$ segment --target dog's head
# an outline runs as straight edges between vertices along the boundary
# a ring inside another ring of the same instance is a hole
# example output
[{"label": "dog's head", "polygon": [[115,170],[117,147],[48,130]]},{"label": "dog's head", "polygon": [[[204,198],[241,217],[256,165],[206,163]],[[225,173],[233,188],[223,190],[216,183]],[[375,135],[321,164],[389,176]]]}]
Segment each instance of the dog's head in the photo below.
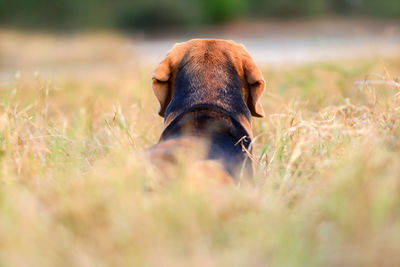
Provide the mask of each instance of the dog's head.
[{"label": "dog's head", "polygon": [[171,108],[166,108],[175,101],[175,106],[184,105],[203,104],[205,103],[217,105],[228,110],[246,109],[246,114],[250,114],[256,117],[264,117],[264,112],[260,102],[260,98],[264,90],[265,82],[260,71],[251,57],[243,45],[236,44],[232,41],[205,39],[197,39],[186,42],[177,44],[170,50],[165,58],[158,66],[154,72],[152,79],[152,86],[155,94],[160,104],[159,115],[163,117],[169,114]]}]

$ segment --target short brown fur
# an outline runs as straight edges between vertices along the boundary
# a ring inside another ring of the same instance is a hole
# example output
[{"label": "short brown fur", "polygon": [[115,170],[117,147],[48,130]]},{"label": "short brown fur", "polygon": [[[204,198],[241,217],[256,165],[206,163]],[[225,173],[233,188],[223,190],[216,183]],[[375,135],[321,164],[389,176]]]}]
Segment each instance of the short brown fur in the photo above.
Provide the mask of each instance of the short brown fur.
[{"label": "short brown fur", "polygon": [[[243,45],[239,45],[231,41],[207,39],[194,39],[187,42],[176,44],[168,53],[165,59],[159,65],[154,72],[153,77],[153,89],[160,103],[159,115],[163,116],[166,109],[173,96],[175,84],[175,79],[177,75],[179,64],[186,55],[187,60],[191,62],[191,70],[194,72],[201,71],[200,67],[205,65],[217,66],[225,63],[227,60],[234,65],[237,73],[240,78],[242,86],[242,95],[253,116],[260,117],[264,117],[264,112],[259,100],[263,92],[265,86],[265,82],[260,71]],[[203,80],[198,82],[205,82],[205,88],[216,88],[220,84],[212,84],[221,81],[221,77],[227,74],[223,72],[217,73],[209,71],[204,74],[206,74]],[[212,90],[208,92],[211,101],[223,101],[214,98]],[[207,63],[204,59],[207,54]],[[213,79],[218,75],[219,79]]]}]

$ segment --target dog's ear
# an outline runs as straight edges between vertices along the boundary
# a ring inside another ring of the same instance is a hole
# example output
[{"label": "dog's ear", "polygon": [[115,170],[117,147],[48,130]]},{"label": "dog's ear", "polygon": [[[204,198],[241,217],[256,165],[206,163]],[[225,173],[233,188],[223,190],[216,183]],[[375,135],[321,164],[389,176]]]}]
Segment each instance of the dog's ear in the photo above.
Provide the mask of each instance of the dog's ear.
[{"label": "dog's ear", "polygon": [[152,77],[152,86],[154,93],[158,100],[160,104],[159,115],[164,117],[165,111],[173,96],[173,89],[174,83],[173,78],[174,72],[182,59],[187,49],[186,47],[186,43],[176,43],[168,53],[165,58],[165,59],[161,61],[155,70]]},{"label": "dog's ear", "polygon": [[245,78],[249,92],[248,91],[247,103],[246,103],[252,115],[256,117],[264,117],[265,115],[263,108],[260,102],[260,99],[265,87],[265,81],[260,70],[259,69],[252,58],[243,46],[244,52],[242,55],[242,61]]},{"label": "dog's ear", "polygon": [[160,62],[160,63],[155,70],[152,77],[152,86],[154,93],[158,100],[160,104],[159,113],[160,116],[164,117],[165,110],[171,100],[172,96],[172,91],[170,78],[172,73],[171,59],[169,53],[164,60]]}]

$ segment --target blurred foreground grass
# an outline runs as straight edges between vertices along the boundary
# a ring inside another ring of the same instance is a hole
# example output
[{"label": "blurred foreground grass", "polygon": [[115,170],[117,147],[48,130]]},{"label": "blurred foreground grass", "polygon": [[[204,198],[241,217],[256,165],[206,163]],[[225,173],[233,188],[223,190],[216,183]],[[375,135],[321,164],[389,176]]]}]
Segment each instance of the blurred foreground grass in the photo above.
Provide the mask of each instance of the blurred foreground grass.
[{"label": "blurred foreground grass", "polygon": [[[122,53],[124,45],[118,40],[106,38],[107,42],[98,42],[97,37],[87,37],[86,41],[54,54],[45,63],[60,70],[57,74],[47,75],[21,70],[0,83],[0,266],[351,266],[400,266],[400,108],[399,85],[400,65],[398,59],[322,63],[276,69],[263,68],[268,85],[263,100],[267,118],[254,120],[255,143],[258,172],[252,183],[209,188],[193,188],[191,170],[181,166],[175,180],[155,190],[151,190],[152,181],[160,174],[139,152],[157,142],[163,123],[156,113],[157,104],[150,87],[151,69],[142,66]],[[3,55],[12,55],[11,50],[27,54],[21,60],[29,60],[29,56],[46,59],[46,42],[41,39],[27,43],[12,39],[21,37],[7,34],[3,36]],[[90,67],[78,68],[73,75],[64,75],[63,69],[79,59],[93,63]],[[1,66],[3,72],[16,69],[10,56]],[[86,56],[100,54],[102,62]]]}]

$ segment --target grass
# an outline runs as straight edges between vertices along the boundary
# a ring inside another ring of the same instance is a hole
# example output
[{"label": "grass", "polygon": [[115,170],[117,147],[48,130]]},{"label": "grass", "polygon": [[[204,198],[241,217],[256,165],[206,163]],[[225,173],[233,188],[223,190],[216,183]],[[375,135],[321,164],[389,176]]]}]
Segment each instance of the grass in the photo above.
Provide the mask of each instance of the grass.
[{"label": "grass", "polygon": [[[0,53],[9,57],[0,62],[2,77],[0,86],[0,266],[357,266],[400,266],[400,136],[399,81],[400,65],[398,59],[319,63],[298,67],[262,68],[268,84],[263,103],[267,116],[263,119],[254,119],[257,172],[252,183],[207,188],[192,186],[193,173],[181,165],[174,180],[161,187],[154,187],[154,181],[161,175],[140,153],[156,142],[162,129],[162,119],[157,116],[157,102],[150,89],[151,68],[130,61],[125,41],[113,36],[100,36],[58,38],[1,32],[4,41]],[[58,53],[53,54],[62,44],[69,48],[68,42],[81,44],[68,49],[68,56]]]}]

